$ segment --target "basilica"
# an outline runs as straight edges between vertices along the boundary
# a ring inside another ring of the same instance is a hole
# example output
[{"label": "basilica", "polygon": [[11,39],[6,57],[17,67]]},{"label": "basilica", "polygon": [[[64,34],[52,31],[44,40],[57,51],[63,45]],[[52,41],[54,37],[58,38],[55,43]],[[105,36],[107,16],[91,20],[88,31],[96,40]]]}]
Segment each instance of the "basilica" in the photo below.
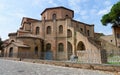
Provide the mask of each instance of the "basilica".
[{"label": "basilica", "polygon": [[57,7],[47,8],[41,13],[41,20],[33,19],[34,18],[23,17],[20,28],[15,32],[9,34],[8,44],[4,47],[4,56],[7,57],[27,58],[29,58],[51,60],[69,60],[71,55],[75,55],[78,56],[78,60],[82,62],[97,63],[104,63],[105,61],[105,57],[102,57],[102,56],[104,52],[102,51],[103,49],[100,42],[95,40],[94,24],[88,24],[81,22],[77,21],[73,19],[74,15],[74,11],[65,7],[59,6],[61,7]]}]

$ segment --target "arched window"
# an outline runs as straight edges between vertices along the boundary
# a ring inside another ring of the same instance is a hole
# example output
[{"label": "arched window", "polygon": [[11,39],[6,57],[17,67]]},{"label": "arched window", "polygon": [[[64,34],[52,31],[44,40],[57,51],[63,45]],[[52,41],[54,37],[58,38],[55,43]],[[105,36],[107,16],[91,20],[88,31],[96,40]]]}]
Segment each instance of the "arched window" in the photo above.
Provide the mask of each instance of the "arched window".
[{"label": "arched window", "polygon": [[13,48],[12,46],[9,50],[9,57],[13,57]]},{"label": "arched window", "polygon": [[72,32],[69,28],[67,31],[67,35],[69,37],[67,38],[72,37]]},{"label": "arched window", "polygon": [[38,47],[35,47],[35,54],[38,55]]},{"label": "arched window", "polygon": [[53,14],[52,17],[53,20],[56,20],[56,14]]},{"label": "arched window", "polygon": [[83,42],[81,41],[80,41],[77,46],[77,50],[82,51],[86,50],[85,49],[85,46]]},{"label": "arched window", "polygon": [[51,26],[48,26],[47,29],[46,33],[49,34],[51,34]]},{"label": "arched window", "polygon": [[40,28],[38,27],[36,27],[36,35],[38,35],[40,30]]},{"label": "arched window", "polygon": [[63,43],[59,43],[58,46],[58,50],[59,52],[63,52],[64,51],[64,47]]},{"label": "arched window", "polygon": [[51,44],[49,43],[47,44],[46,45],[46,51],[51,51]]},{"label": "arched window", "polygon": [[59,34],[62,34],[63,32],[63,26],[61,24],[59,27]]}]

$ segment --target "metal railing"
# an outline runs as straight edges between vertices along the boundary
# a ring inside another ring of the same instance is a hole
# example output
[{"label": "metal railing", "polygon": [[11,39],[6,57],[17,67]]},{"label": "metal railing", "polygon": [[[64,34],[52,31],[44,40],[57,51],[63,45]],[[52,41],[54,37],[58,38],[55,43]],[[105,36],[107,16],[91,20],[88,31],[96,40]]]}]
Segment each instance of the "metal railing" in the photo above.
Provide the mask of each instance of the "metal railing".
[{"label": "metal railing", "polygon": [[102,61],[105,61],[104,64],[112,64],[117,65],[119,64],[120,66],[120,50],[114,51],[115,50],[110,51],[110,50],[103,52],[105,51],[101,52],[95,51],[90,51],[84,50],[86,51],[79,51],[75,54],[77,55],[74,55],[70,53],[70,54],[63,52],[58,52],[55,54],[51,52],[45,52],[34,54],[36,53],[22,53],[24,52],[20,53],[4,54],[4,57],[8,57],[12,58],[15,57],[13,58],[18,58],[25,59],[23,58],[28,59],[34,59],[47,60],[60,61],[67,62],[82,63],[98,63],[102,64]]}]

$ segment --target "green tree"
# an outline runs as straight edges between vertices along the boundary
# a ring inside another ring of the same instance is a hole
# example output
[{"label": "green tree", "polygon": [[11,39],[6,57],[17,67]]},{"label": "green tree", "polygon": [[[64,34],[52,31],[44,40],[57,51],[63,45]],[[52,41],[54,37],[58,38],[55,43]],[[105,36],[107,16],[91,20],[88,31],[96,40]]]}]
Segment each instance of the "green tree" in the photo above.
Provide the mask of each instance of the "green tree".
[{"label": "green tree", "polygon": [[101,21],[104,26],[108,25],[109,23],[113,25],[114,26],[119,26],[120,24],[120,1],[118,2],[112,6],[112,7],[109,13],[106,14],[102,16],[102,17]]}]

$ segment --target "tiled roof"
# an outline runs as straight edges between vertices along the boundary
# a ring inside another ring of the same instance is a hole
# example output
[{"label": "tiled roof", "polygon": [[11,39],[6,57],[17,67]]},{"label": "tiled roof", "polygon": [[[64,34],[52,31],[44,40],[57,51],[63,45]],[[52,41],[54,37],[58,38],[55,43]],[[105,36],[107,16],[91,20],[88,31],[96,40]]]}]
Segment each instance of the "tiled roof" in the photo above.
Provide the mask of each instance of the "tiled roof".
[{"label": "tiled roof", "polygon": [[56,9],[60,8],[68,10],[73,12],[74,14],[74,11],[65,7],[61,6],[57,7],[47,8],[41,13],[41,15],[47,10],[52,9]]},{"label": "tiled roof", "polygon": [[21,37],[25,38],[23,37],[29,38],[33,38],[44,39],[38,35],[28,34],[23,35],[17,36],[17,38],[23,38]]},{"label": "tiled roof", "polygon": [[13,42],[11,43],[18,47],[25,47],[29,48],[29,46],[23,44],[18,42]]}]

